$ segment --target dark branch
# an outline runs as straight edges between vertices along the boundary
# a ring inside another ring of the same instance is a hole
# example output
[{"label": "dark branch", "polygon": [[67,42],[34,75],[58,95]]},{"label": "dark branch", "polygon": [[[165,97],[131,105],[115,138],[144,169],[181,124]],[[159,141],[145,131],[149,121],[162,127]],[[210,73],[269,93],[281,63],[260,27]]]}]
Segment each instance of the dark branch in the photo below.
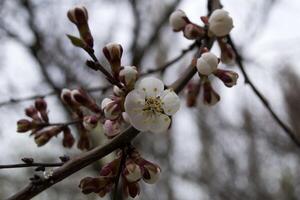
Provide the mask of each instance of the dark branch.
[{"label": "dark branch", "polygon": [[[177,56],[172,59],[163,65],[155,69],[150,69],[145,72],[141,73],[141,76],[145,76],[151,74],[165,70],[177,62],[189,52],[196,47],[196,43],[192,43],[187,49],[182,50],[182,52]],[[36,99],[40,97],[47,97],[56,95],[58,94],[54,91],[51,91],[47,93],[42,95],[35,95],[26,97],[18,98],[10,98],[10,99],[6,101],[0,102],[0,107],[7,105],[18,103],[25,101],[35,100]],[[91,87],[87,89],[86,90],[86,91],[91,92],[96,92],[100,91],[104,92],[111,88],[110,84],[106,86],[101,86]]]},{"label": "dark branch", "polygon": [[277,123],[285,132],[298,147],[300,147],[300,142],[296,136],[296,135],[279,117],[271,107],[269,103],[263,95],[257,88],[254,84],[250,79],[246,71],[245,70],[243,62],[243,59],[236,47],[231,37],[229,35],[228,37],[228,41],[234,51],[236,55],[236,61],[245,79],[245,83],[249,85],[255,94],[260,100],[266,109],[268,110],[272,117]]}]

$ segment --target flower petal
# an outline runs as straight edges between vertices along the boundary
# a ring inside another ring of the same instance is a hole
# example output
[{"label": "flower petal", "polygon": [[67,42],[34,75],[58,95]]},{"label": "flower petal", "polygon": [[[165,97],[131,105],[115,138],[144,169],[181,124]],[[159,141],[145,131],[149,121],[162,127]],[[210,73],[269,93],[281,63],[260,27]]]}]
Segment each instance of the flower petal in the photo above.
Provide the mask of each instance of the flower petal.
[{"label": "flower petal", "polygon": [[136,91],[138,90],[134,90],[130,92],[129,92],[125,99],[124,105],[125,111],[129,116],[130,119],[132,117],[130,116],[137,114],[139,112],[141,112],[144,107],[145,103],[145,99],[143,93]]},{"label": "flower petal", "polygon": [[156,113],[152,118],[152,119],[148,121],[150,121],[150,125],[149,130],[154,133],[161,133],[167,131],[168,127],[169,128],[171,121],[170,117],[164,114],[158,113]]},{"label": "flower petal", "polygon": [[180,106],[180,99],[177,94],[173,91],[169,89],[164,91],[163,92],[161,95],[161,99],[163,103],[162,107],[165,113],[165,114],[169,115],[173,115],[174,114],[179,110]]},{"label": "flower petal", "polygon": [[150,128],[151,123],[152,119],[152,117],[149,113],[142,111],[135,114],[136,115],[131,115],[130,118],[130,122],[133,127],[140,131],[145,132],[143,131],[148,131]]},{"label": "flower petal", "polygon": [[136,89],[138,89],[140,91],[145,93],[146,97],[155,97],[159,95],[164,89],[164,85],[162,81],[156,78],[152,77],[148,77],[141,80],[141,81],[137,83],[137,85]]}]

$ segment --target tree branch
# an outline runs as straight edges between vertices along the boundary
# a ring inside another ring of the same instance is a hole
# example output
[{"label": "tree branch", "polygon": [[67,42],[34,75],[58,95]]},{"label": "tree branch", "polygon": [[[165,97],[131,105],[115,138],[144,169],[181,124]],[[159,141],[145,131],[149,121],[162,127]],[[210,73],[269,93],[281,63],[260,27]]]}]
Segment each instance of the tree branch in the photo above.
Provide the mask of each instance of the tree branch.
[{"label": "tree branch", "polygon": [[235,45],[235,44],[230,36],[228,36],[228,42],[232,47],[232,48],[236,55],[236,61],[245,79],[245,83],[248,84],[255,94],[260,100],[266,109],[268,110],[272,117],[277,123],[285,132],[295,144],[296,145],[299,147],[300,147],[300,142],[296,136],[296,135],[279,117],[271,107],[269,103],[265,98],[262,93],[261,93],[250,79],[246,71],[245,70],[242,57],[239,53]]},{"label": "tree branch", "polygon": [[[105,145],[94,149],[78,156],[65,163],[62,167],[57,168],[49,179],[43,181],[41,184],[37,185],[33,183],[29,184],[19,192],[8,198],[8,200],[27,200],[35,196],[53,185],[58,182],[66,178],[72,174],[109,154],[114,151],[125,146],[126,145],[139,134],[139,131],[132,127],[129,128]],[[179,92],[183,89],[183,86],[187,84],[190,79],[196,72],[195,66],[192,63],[181,78],[173,83],[170,87],[174,89],[174,91]],[[202,44],[201,48],[206,47],[210,49],[214,39],[210,39],[207,43]],[[197,58],[201,55],[201,51],[198,50],[194,57]]]},{"label": "tree branch", "polygon": [[[162,65],[155,69],[150,69],[140,74],[140,76],[144,76],[159,72],[160,71],[165,70],[177,62],[189,52],[195,48],[196,44],[196,43],[197,42],[193,43],[187,48],[182,50],[180,54],[169,61],[163,65]],[[34,100],[40,97],[42,98],[52,96],[57,95],[56,91],[50,91],[50,92],[40,95],[35,95],[26,97],[18,98],[10,98],[10,99],[6,101],[0,102],[0,107],[8,105],[22,102],[27,101]],[[87,89],[85,89],[89,92],[96,92],[100,91],[104,92],[111,88],[112,86],[110,85],[106,85],[108,86],[101,86],[91,87]]]}]

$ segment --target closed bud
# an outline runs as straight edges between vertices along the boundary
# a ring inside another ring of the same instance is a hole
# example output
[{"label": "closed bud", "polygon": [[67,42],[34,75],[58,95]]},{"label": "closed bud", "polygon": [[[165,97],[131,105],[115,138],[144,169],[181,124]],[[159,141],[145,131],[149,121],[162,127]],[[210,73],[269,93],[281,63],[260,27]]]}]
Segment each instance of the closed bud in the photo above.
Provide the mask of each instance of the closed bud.
[{"label": "closed bud", "polygon": [[109,62],[111,66],[112,71],[115,77],[117,77],[119,73],[121,65],[121,58],[123,53],[123,49],[121,45],[117,43],[109,43],[103,48],[103,52],[106,58]]},{"label": "closed bud", "polygon": [[210,52],[205,52],[207,53],[203,53],[200,58],[197,59],[197,63],[196,65],[198,72],[202,75],[207,75],[207,76],[213,73],[217,68],[219,61],[219,59],[214,54]]},{"label": "closed bud", "polygon": [[127,160],[126,163],[125,167],[123,171],[123,175],[126,179],[127,181],[133,183],[131,182],[136,182],[141,179],[142,175],[141,169],[139,165],[138,165],[132,160]]},{"label": "closed bud", "polygon": [[85,127],[80,127],[80,136],[77,144],[77,148],[81,150],[88,150],[90,147],[90,141],[85,129],[83,128]]},{"label": "closed bud", "polygon": [[87,45],[91,48],[93,47],[93,38],[90,31],[88,24],[88,14],[87,9],[83,6],[76,6],[68,11],[67,15],[70,21],[74,23],[77,27],[81,37]]},{"label": "closed bud", "polygon": [[196,105],[198,96],[200,91],[201,85],[199,83],[191,82],[187,85],[187,95],[186,102],[188,107],[194,107]]},{"label": "closed bud", "polygon": [[116,136],[121,133],[121,126],[119,121],[117,120],[111,121],[113,120],[106,120],[103,127],[104,129],[104,134],[110,139]]},{"label": "closed bud", "polygon": [[219,102],[220,98],[220,97],[215,91],[212,87],[210,82],[208,80],[203,83],[203,103],[206,105],[210,105],[210,106],[214,105]]},{"label": "closed bud", "polygon": [[47,105],[46,101],[42,98],[39,98],[35,100],[35,107],[38,111],[42,112],[40,111],[46,111],[47,109]]},{"label": "closed bud", "polygon": [[86,130],[90,131],[97,127],[99,120],[99,118],[97,116],[93,115],[87,115],[89,116],[85,116],[83,120],[83,125]]},{"label": "closed bud", "polygon": [[94,112],[99,112],[100,110],[97,105],[94,99],[87,94],[84,90],[80,89],[74,89],[76,90],[72,90],[71,95],[72,101],[89,109]]},{"label": "closed bud", "polygon": [[73,104],[71,94],[71,90],[66,88],[62,89],[60,97],[63,103],[67,105],[72,106]]},{"label": "closed bud", "polygon": [[117,86],[113,86],[113,91],[114,95],[120,97],[125,95],[124,91]]},{"label": "closed bud", "polygon": [[129,183],[124,181],[123,184],[123,192],[127,198],[128,196],[132,198],[133,198],[137,197],[140,193],[140,187],[138,183],[137,182],[133,183]]},{"label": "closed bud", "polygon": [[159,166],[146,160],[143,160],[142,169],[143,167],[143,180],[147,183],[149,184],[153,184],[158,180],[160,176],[161,170]]},{"label": "closed bud", "polygon": [[204,37],[205,36],[205,32],[203,28],[195,24],[194,24],[191,23],[186,25],[183,32],[185,37],[188,39],[193,40]]},{"label": "closed bud", "polygon": [[113,183],[114,179],[113,177],[103,177],[101,176],[96,178],[88,177],[85,178],[80,181],[79,188],[81,188],[82,192],[82,193],[87,194],[94,193],[98,193],[100,197],[106,196],[104,195],[109,192],[110,192],[112,186],[114,182]]},{"label": "closed bud", "polygon": [[225,41],[221,39],[218,39],[218,43],[220,47],[221,51],[221,59],[222,63],[229,65],[234,65],[235,63],[236,56],[231,46],[232,45],[230,45]]},{"label": "closed bud", "polygon": [[29,117],[37,121],[41,121],[41,120],[38,114],[38,111],[35,107],[31,106],[30,107],[25,109],[25,114]]},{"label": "closed bud", "polygon": [[42,98],[39,98],[35,100],[35,107],[39,112],[43,120],[48,123],[49,121],[49,119],[47,111],[47,105],[46,101]]},{"label": "closed bud", "polygon": [[235,85],[236,85],[238,77],[239,77],[237,73],[232,71],[218,69],[218,70],[215,71],[214,74],[216,76],[226,85],[224,86],[231,87]]},{"label": "closed bud", "polygon": [[209,31],[216,36],[219,37],[225,36],[229,34],[233,27],[233,21],[228,12],[222,9],[216,9],[212,14],[209,19]]},{"label": "closed bud", "polygon": [[34,136],[35,142],[38,146],[42,146],[46,144],[53,136],[56,136],[62,131],[63,127],[61,126],[55,126],[57,127],[52,127],[45,129],[43,129],[39,131],[36,133],[35,134],[35,138]]},{"label": "closed bud", "polygon": [[75,140],[73,136],[69,127],[65,127],[63,130],[63,140],[62,142],[64,147],[69,148],[71,148],[74,144]]},{"label": "closed bud", "polygon": [[126,86],[131,89],[134,88],[135,83],[138,77],[138,72],[135,66],[126,66],[120,71],[119,76],[120,79],[125,85]]},{"label": "closed bud", "polygon": [[171,26],[173,29],[173,31],[178,32],[184,29],[185,26],[189,23],[190,23],[189,20],[186,15],[184,11],[180,10],[177,10],[175,11],[171,14],[169,18],[169,22]]},{"label": "closed bud", "polygon": [[68,11],[67,15],[70,21],[77,25],[79,24],[86,23],[87,23],[88,19],[88,14],[87,9],[83,6],[79,5],[77,6],[76,6]]},{"label": "closed bud", "polygon": [[120,165],[121,160],[119,157],[115,159],[109,163],[102,167],[101,172],[100,170],[100,175],[103,176],[107,176],[109,177],[114,176],[116,175]]},{"label": "closed bud", "polygon": [[101,107],[104,112],[106,118],[112,120],[118,118],[122,112],[120,104],[121,103],[117,100],[113,100],[108,98],[104,98],[102,102]]},{"label": "closed bud", "polygon": [[17,132],[21,133],[26,132],[32,129],[33,128],[32,126],[32,122],[26,119],[22,119],[18,121],[17,124]]}]

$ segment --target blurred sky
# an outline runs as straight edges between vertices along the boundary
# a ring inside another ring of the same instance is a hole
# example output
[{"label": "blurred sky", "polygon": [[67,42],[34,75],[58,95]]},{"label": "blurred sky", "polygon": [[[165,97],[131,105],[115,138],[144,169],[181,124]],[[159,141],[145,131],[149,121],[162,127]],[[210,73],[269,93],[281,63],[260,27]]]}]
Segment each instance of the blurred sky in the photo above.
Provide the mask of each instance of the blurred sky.
[{"label": "blurred sky", "polygon": [[[235,27],[232,32],[233,38],[241,49],[246,60],[246,69],[253,81],[268,99],[276,112],[284,119],[286,118],[283,108],[282,95],[280,91],[279,72],[291,63],[296,73],[300,73],[297,68],[300,46],[300,31],[299,27],[300,11],[300,0],[278,0],[266,21],[262,21],[262,16],[256,15],[261,0],[223,0],[224,8],[229,11],[234,20]],[[50,90],[41,77],[40,72],[26,50],[14,40],[7,40],[2,45],[0,74],[0,102],[4,101],[11,97],[22,97],[34,94],[43,94]],[[37,148],[32,138],[28,138],[28,134],[16,134],[16,121],[24,117],[23,109],[33,102],[25,102],[17,105],[5,106],[0,108],[0,131],[1,136],[0,157],[0,164],[18,162],[21,157],[28,157],[33,156],[47,160],[44,156],[46,154],[54,158],[59,156],[64,152],[60,146],[60,139],[55,139],[42,148]],[[97,35],[107,37],[106,31],[111,25],[109,19],[119,15],[117,20],[118,30],[112,34],[113,40],[122,44],[126,53],[129,43],[132,26],[132,17],[126,3],[120,3],[116,6],[108,1],[90,9],[91,30]],[[195,116],[195,110],[187,109],[183,102],[180,111],[175,115],[173,129],[175,136],[175,143],[174,156],[182,158],[174,165],[178,168],[183,169],[189,165],[192,157],[201,151],[201,146],[198,141],[197,126],[193,120]],[[239,126],[240,115],[239,108],[243,106],[245,102],[255,108],[253,116],[260,116],[260,112],[267,112],[249,88],[244,85],[242,75],[236,88],[230,89],[222,89],[221,95],[222,101],[215,107],[210,110],[221,109],[230,122]],[[186,12],[190,19],[194,22],[200,23],[199,17],[206,14],[206,1],[186,0],[178,7]],[[62,5],[57,1],[59,5],[52,7],[59,12],[56,18],[65,33],[74,33],[74,30],[64,15],[71,5],[80,2],[89,6],[91,1],[66,1]],[[180,190],[176,191],[179,198],[183,195],[182,199],[198,199],[205,194],[188,183],[183,182]],[[179,34],[172,33],[170,40],[174,45],[169,55],[170,59],[175,56],[190,43]],[[56,104],[58,100],[54,97],[48,98],[51,120],[56,122],[65,120]],[[168,76],[164,79],[168,83],[172,82],[180,70],[181,65],[176,65],[167,71]],[[30,33],[21,27],[22,36],[29,41],[31,37]],[[252,24],[263,23],[263,28],[253,32]],[[124,63],[130,61],[125,53]],[[66,153],[79,152],[74,148]],[[220,88],[224,87],[219,83],[215,83]],[[185,131],[188,126],[190,131]],[[84,61],[80,67],[84,67]],[[214,51],[219,51],[216,47]],[[237,151],[242,150],[237,147]]]}]

